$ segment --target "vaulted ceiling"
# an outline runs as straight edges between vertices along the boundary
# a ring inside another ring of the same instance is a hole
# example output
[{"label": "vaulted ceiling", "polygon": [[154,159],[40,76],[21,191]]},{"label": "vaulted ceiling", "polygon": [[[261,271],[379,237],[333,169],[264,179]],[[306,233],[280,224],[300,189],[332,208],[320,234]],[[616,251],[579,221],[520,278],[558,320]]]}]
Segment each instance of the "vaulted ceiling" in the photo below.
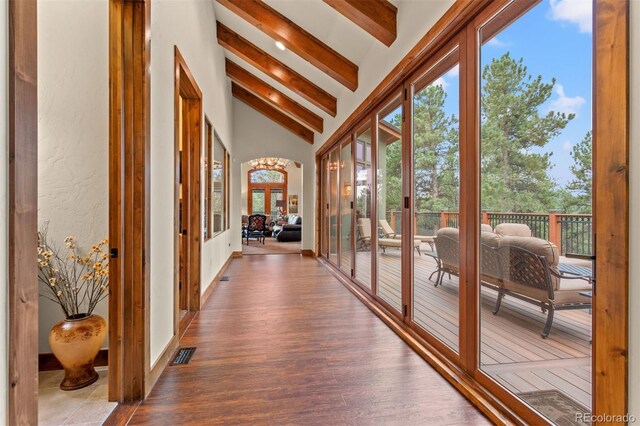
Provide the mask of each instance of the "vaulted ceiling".
[{"label": "vaulted ceiling", "polygon": [[[313,145],[315,135],[324,133],[326,120],[332,120],[340,111],[344,111],[343,103],[353,104],[353,98],[364,76],[371,81],[367,73],[378,73],[377,82],[385,76],[377,66],[362,67],[363,62],[369,65],[376,61],[366,60],[367,55],[375,54],[383,58],[398,56],[386,54],[395,50],[407,51],[413,46],[400,46],[396,43],[399,13],[411,0],[214,0],[218,42],[225,50],[227,75],[232,81],[232,93],[234,97],[250,106]],[[438,18],[450,1],[423,1],[421,9],[433,9]],[[434,19],[432,15],[426,19],[420,36],[425,34]],[[282,42],[286,50],[280,50],[276,45],[276,41]],[[416,4],[408,5],[413,13],[416,9]]]}]

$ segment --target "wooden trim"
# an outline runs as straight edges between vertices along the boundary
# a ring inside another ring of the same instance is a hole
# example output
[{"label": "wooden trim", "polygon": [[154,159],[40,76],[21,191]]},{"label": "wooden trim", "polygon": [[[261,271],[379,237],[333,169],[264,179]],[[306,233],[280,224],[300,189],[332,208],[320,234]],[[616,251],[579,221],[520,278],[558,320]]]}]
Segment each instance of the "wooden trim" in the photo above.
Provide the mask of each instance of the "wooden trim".
[{"label": "wooden trim", "polygon": [[[38,356],[38,371],[48,371],[61,370],[64,368],[57,359],[53,353],[40,353]],[[98,367],[107,366],[108,364],[108,349],[100,349],[94,361],[94,366]]]},{"label": "wooden trim", "polygon": [[594,363],[592,368],[594,401],[592,410],[594,415],[625,415],[628,411],[628,394],[629,240],[629,4],[629,0],[595,0],[594,11],[593,167],[594,184],[593,193],[594,232],[596,260],[597,282],[593,306],[593,335]]},{"label": "wooden trim", "polygon": [[[122,0],[109,0],[109,76],[110,80],[109,93],[109,242],[111,250],[123,247],[124,231],[123,225],[124,211],[123,195],[124,191],[124,177],[123,173],[124,157],[124,145],[122,121],[123,89],[123,23],[124,16]],[[124,330],[123,319],[123,298],[124,266],[120,257],[112,257],[109,262],[109,351],[108,392],[110,401],[120,401],[124,385],[122,381],[124,349],[122,342]]]},{"label": "wooden trim", "polygon": [[219,284],[221,278],[224,274],[228,268],[231,262],[234,257],[232,253],[227,259],[224,264],[201,296],[201,306],[205,306],[204,305],[211,295],[216,286]]},{"label": "wooden trim", "polygon": [[301,252],[302,256],[315,258],[316,256],[316,254],[314,250],[306,249],[302,249]]},{"label": "wooden trim", "polygon": [[257,96],[240,86],[234,82],[232,82],[232,95],[243,102],[270,119],[293,133],[310,144],[313,144],[314,140],[314,133],[287,115],[262,100]]},{"label": "wooden trim", "polygon": [[358,86],[358,66],[353,63],[346,58],[265,3],[260,0],[218,0],[218,2],[275,40],[281,42],[290,50],[354,92]]},{"label": "wooden trim", "polygon": [[469,400],[487,417],[496,424],[524,424],[524,422],[498,400],[486,389],[474,382],[472,378],[450,361],[438,355],[438,351],[433,349],[427,342],[414,332],[405,324],[398,321],[396,315],[364,290],[341,274],[339,270],[332,264],[324,259],[319,258],[318,261],[328,266],[328,270],[352,293],[415,351],[419,355],[464,396]]},{"label": "wooden trim", "polygon": [[109,345],[110,381],[109,398],[120,401],[142,399],[147,391],[150,347],[149,330],[149,265],[145,255],[149,253],[150,197],[150,177],[149,173],[150,151],[150,40],[148,36],[150,29],[150,1],[131,2],[119,0],[112,0],[110,6],[110,237],[111,249],[118,249],[118,257],[110,262],[110,274],[113,270],[116,283],[110,290],[110,319],[111,323]]},{"label": "wooden trim", "polygon": [[[252,191],[255,189],[264,190],[265,194],[265,215],[268,216],[273,213],[270,209],[271,203],[271,189],[281,189],[283,192],[283,199],[287,202],[288,176],[287,170],[277,171],[284,175],[284,182],[282,183],[269,182],[261,183],[253,183],[251,180],[252,173],[258,171],[257,169],[252,169],[247,172],[247,201],[248,213],[249,215],[253,214],[252,197]],[[285,216],[287,213],[287,209],[285,209]]]},{"label": "wooden trim", "polygon": [[205,220],[205,225],[204,242],[209,241],[213,236],[212,205],[213,191],[212,184],[213,150],[214,146],[213,141],[213,126],[205,113],[204,119],[205,125],[204,158],[204,194]]},{"label": "wooden trim", "polygon": [[231,258],[241,258],[243,257],[242,252],[243,251],[233,251],[231,256],[233,257]]},{"label": "wooden trim", "polygon": [[106,420],[103,424],[103,426],[120,426],[127,425],[130,420],[133,416],[142,401],[134,401],[132,402],[123,402],[119,403]]},{"label": "wooden trim", "polygon": [[146,393],[145,397],[148,396],[151,390],[155,385],[160,376],[167,366],[175,354],[179,347],[180,340],[178,336],[174,335],[169,342],[156,362],[151,369],[149,375],[148,380],[149,384],[147,393]]},{"label": "wooden trim", "polygon": [[397,37],[397,8],[392,4],[385,0],[371,0],[367,1],[349,0],[323,0],[329,5],[341,14],[387,46],[391,46]]},{"label": "wooden trim", "polygon": [[243,68],[226,58],[226,73],[232,80],[252,93],[300,121],[304,125],[321,133],[323,132],[323,119],[308,109],[303,106]]},{"label": "wooden trim", "polygon": [[421,64],[423,60],[439,49],[455,34],[459,31],[480,11],[489,4],[492,0],[479,0],[475,1],[465,0],[457,0],[427,33],[388,74],[382,81],[323,144],[316,152],[316,156],[320,156],[329,150],[331,146],[343,137],[345,133],[363,117],[371,112],[404,80]]},{"label": "wooden trim", "polygon": [[337,115],[337,99],[283,63],[274,58],[218,21],[217,24],[217,35],[218,43],[223,47],[252,65],[298,94],[322,110],[334,117]]},{"label": "wooden trim", "polygon": [[38,146],[37,50],[37,1],[9,0],[8,7],[9,44],[8,93],[8,260],[8,412],[6,420],[10,424],[38,424],[37,396],[38,392],[38,332],[38,270],[35,262],[37,241],[37,150]]},{"label": "wooden trim", "polygon": [[[198,311],[200,307],[201,253],[201,177],[202,93],[178,47],[174,46],[174,160],[175,174],[174,197],[174,264],[179,265],[181,261],[186,269],[184,273],[185,282],[182,296],[186,296],[186,306],[188,311]],[[174,337],[182,332],[179,319],[180,302],[179,275],[179,268],[175,268],[174,279]],[[188,181],[182,183],[182,206],[180,206],[180,176]],[[184,244],[183,260],[179,258],[180,244]],[[180,229],[180,211],[182,207],[183,229]],[[181,231],[186,229],[186,235],[182,235],[187,241],[181,241],[180,236]],[[182,137],[182,147],[180,151],[180,141]],[[182,108],[182,118],[179,114]]]}]

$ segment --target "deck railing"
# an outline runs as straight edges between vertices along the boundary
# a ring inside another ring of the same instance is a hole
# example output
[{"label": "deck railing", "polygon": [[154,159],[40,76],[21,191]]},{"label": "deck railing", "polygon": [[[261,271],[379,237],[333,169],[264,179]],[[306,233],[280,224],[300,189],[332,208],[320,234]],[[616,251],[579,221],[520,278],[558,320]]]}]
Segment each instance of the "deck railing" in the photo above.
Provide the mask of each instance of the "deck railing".
[{"label": "deck railing", "polygon": [[[493,228],[502,223],[519,223],[528,225],[534,237],[545,239],[555,243],[563,255],[567,253],[574,253],[588,255],[592,254],[592,215],[587,214],[535,213],[514,213],[482,212],[481,222],[488,224]],[[421,211],[414,214],[414,227],[416,235],[435,235],[438,229],[445,227],[459,227],[459,212],[439,212]],[[401,233],[401,210],[390,210],[386,215],[392,227],[396,232]]]}]

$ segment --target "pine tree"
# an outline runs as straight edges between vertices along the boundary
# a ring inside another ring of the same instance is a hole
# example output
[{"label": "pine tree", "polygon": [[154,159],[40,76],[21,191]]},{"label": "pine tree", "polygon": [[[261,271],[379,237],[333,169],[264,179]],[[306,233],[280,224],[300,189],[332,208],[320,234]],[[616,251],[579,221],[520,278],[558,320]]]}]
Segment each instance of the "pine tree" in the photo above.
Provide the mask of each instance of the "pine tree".
[{"label": "pine tree", "polygon": [[567,188],[573,196],[568,207],[572,213],[591,213],[592,205],[592,134],[590,130],[581,141],[573,147],[571,153],[574,163],[570,168],[574,178],[568,183]]},{"label": "pine tree", "polygon": [[492,60],[482,71],[481,122],[481,134],[482,208],[490,211],[539,212],[547,211],[555,205],[555,182],[549,177],[548,172],[552,166],[550,160],[552,153],[536,153],[535,148],[544,146],[562,130],[575,115],[550,111],[545,115],[540,115],[540,108],[551,96],[556,79],[544,84],[540,75],[535,78],[529,75],[522,59],[516,61],[507,53],[500,58]]}]

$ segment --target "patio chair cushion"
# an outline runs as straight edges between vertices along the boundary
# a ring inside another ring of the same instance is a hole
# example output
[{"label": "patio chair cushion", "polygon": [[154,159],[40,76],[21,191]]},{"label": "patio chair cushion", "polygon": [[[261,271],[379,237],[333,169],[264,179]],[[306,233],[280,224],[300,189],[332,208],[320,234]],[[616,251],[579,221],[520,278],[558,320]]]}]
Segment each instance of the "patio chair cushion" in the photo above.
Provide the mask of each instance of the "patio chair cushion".
[{"label": "patio chair cushion", "polygon": [[526,224],[508,223],[503,223],[496,226],[495,233],[501,236],[529,237],[532,237],[532,233],[530,228]]},{"label": "patio chair cushion", "polygon": [[488,224],[483,224],[485,223],[481,224],[481,231],[484,232],[489,232],[493,233],[494,231],[492,227]]},{"label": "patio chair cushion", "polygon": [[[379,246],[390,247],[401,247],[402,241],[401,239],[387,238],[379,238],[378,241]],[[414,248],[419,247],[421,243],[421,241],[415,238],[414,243]]]},{"label": "patio chair cushion", "polygon": [[[545,256],[549,266],[553,268],[556,267],[559,261],[559,253],[556,245],[546,240],[533,237],[524,237],[507,236],[500,238],[499,247],[512,246],[521,248],[540,256]],[[551,276],[551,281],[554,291],[560,289],[560,279],[552,274]]]},{"label": "patio chair cushion", "polygon": [[498,248],[501,237],[493,232],[481,232],[481,277],[483,282],[499,286],[501,277],[499,264],[496,249]]}]

